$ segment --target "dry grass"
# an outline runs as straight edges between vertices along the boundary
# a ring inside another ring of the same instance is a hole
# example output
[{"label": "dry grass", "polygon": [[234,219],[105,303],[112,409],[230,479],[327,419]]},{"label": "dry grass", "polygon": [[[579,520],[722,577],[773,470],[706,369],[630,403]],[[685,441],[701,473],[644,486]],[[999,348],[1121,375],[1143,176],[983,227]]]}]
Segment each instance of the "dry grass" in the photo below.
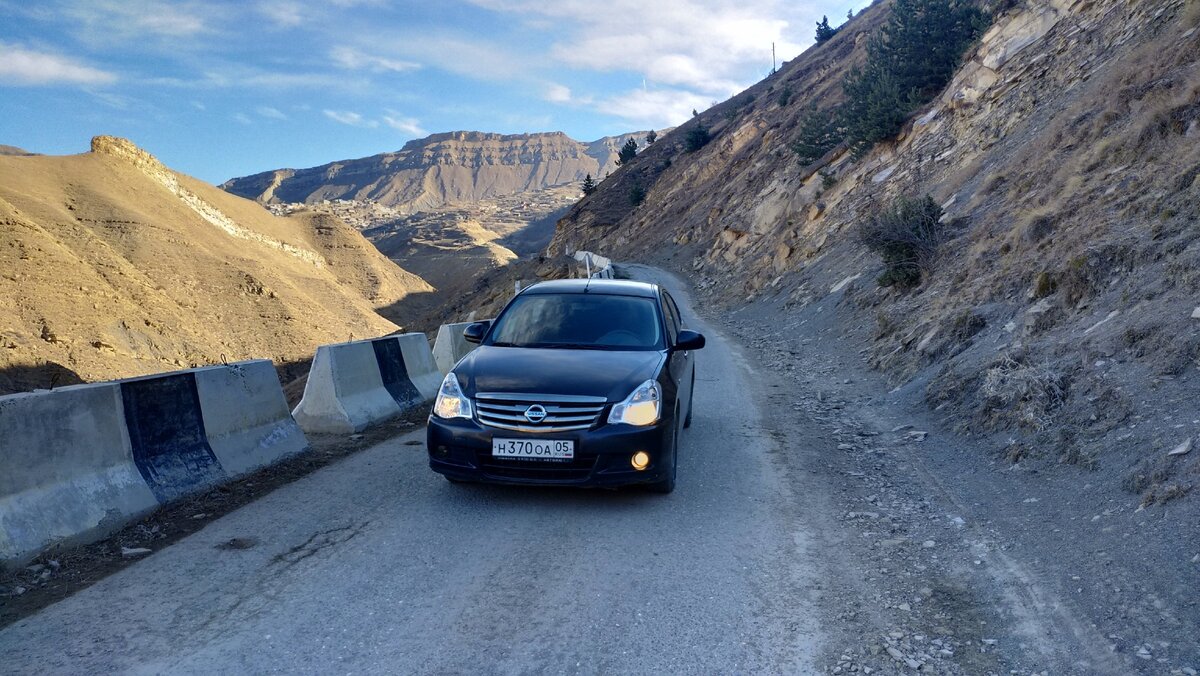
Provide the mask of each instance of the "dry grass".
[{"label": "dry grass", "polygon": [[986,371],[981,388],[985,410],[995,419],[1008,420],[1035,431],[1043,431],[1053,424],[1055,411],[1063,406],[1067,398],[1067,380],[1061,373],[1044,364],[1038,365],[1026,364],[1006,356]]}]

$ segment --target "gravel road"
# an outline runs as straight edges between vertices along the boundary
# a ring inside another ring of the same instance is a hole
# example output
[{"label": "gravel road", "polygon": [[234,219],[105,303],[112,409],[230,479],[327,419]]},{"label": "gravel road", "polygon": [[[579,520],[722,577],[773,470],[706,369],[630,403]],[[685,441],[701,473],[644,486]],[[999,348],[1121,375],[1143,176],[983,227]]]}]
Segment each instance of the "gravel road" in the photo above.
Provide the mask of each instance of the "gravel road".
[{"label": "gravel road", "polygon": [[759,381],[731,344],[708,325],[692,323],[709,336],[709,347],[699,353],[695,423],[682,440],[678,490],[668,497],[635,491],[553,490],[450,484],[427,469],[421,431],[396,438],[290,484],[77,594],[0,632],[0,659],[7,672],[331,673],[576,672],[590,673],[813,672],[820,642],[810,521],[797,517],[797,499],[774,466],[780,442],[764,430]]}]

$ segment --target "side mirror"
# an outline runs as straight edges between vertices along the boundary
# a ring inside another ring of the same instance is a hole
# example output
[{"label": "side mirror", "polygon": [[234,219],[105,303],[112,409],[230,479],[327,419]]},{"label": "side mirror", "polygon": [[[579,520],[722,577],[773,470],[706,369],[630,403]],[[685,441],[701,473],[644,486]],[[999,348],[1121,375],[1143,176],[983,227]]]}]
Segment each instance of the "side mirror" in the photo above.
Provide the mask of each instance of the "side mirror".
[{"label": "side mirror", "polygon": [[676,350],[683,351],[699,350],[705,347],[706,341],[704,336],[697,332],[689,330],[681,330],[678,335],[674,346]]},{"label": "side mirror", "polygon": [[476,344],[480,343],[490,327],[492,321],[481,321],[472,323],[465,328],[463,332],[463,338],[468,342]]}]

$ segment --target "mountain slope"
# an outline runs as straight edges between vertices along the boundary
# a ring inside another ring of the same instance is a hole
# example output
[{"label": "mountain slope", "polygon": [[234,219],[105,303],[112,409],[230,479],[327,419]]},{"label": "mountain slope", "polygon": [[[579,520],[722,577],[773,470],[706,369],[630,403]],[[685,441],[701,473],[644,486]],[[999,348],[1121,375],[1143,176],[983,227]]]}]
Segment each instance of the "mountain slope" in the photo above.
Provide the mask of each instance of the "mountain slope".
[{"label": "mountain slope", "polygon": [[[1191,423],[1200,380],[1200,296],[1200,210],[1200,6],[1180,0],[1033,0],[1008,3],[941,96],[918,113],[898,139],[878,146],[860,160],[837,150],[812,166],[802,166],[789,148],[810,103],[824,109],[841,99],[841,81],[890,10],[887,2],[874,4],[831,39],[785,65],[778,73],[679,128],[611,177],[560,221],[551,252],[587,248],[620,258],[656,261],[690,274],[713,301],[735,308],[754,302],[803,319],[835,307],[845,337],[859,340],[874,364],[974,434],[985,435],[1011,458],[1105,468],[1110,478],[1154,501],[1185,493],[1200,474],[1196,460],[1160,463],[1162,454],[1200,432]],[[880,259],[862,246],[857,230],[900,196],[920,197],[928,192],[946,211],[948,241],[941,245],[932,270],[912,293],[879,287]],[[698,124],[708,125],[714,139],[696,152],[686,152],[683,139]],[[645,202],[634,209],[628,194],[637,185],[646,190]]]},{"label": "mountain slope", "polygon": [[163,167],[156,159],[123,139],[96,137],[90,153],[72,156],[0,157],[0,341],[0,392],[155,372],[190,365],[265,356],[283,364],[310,358],[315,345],[394,331],[398,327],[376,314],[375,309],[433,289],[379,254],[359,233],[333,218],[315,213],[276,218],[255,204]]},{"label": "mountain slope", "polygon": [[436,134],[407,143],[400,151],[333,163],[306,169],[281,169],[229,180],[220,187],[234,194],[265,203],[313,203],[328,200],[358,200],[374,202],[409,213],[582,181],[586,174],[597,176],[614,169],[618,149],[629,138],[644,139],[645,132],[603,138],[588,144],[577,142],[560,132],[508,135],[480,132],[458,131]]}]

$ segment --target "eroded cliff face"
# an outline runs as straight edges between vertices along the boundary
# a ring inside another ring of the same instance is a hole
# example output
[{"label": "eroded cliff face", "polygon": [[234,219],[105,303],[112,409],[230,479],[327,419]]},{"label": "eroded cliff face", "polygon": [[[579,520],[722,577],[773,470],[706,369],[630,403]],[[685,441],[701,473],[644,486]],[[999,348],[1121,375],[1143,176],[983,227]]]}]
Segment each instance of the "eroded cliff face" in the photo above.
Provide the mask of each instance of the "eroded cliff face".
[{"label": "eroded cliff face", "polygon": [[[928,382],[929,403],[959,417],[965,430],[1009,435],[1017,458],[1039,449],[1047,458],[1089,464],[1112,452],[1116,463],[1134,467],[1144,460],[1132,447],[1154,454],[1185,434],[1164,421],[1195,407],[1200,325],[1191,315],[1200,301],[1200,185],[1200,5],[1179,0],[1026,0],[999,15],[940,98],[920,111],[900,137],[859,159],[835,152],[813,166],[801,167],[789,149],[805,106],[837,102],[841,79],[889,8],[877,2],[832,39],[795,59],[773,76],[683,126],[615,174],[560,221],[551,252],[587,248],[620,258],[653,260],[688,273],[715,303],[774,303],[786,312],[835,306],[847,322],[870,324],[866,353],[899,384]],[[951,239],[941,246],[934,270],[908,294],[877,286],[881,262],[860,244],[856,228],[897,197],[930,195],[944,208]],[[685,153],[682,135],[700,122],[708,126],[715,138],[698,152]],[[646,189],[646,202],[634,209],[627,195],[634,184]]]},{"label": "eroded cliff face", "polygon": [[400,151],[358,159],[341,161],[307,169],[281,169],[230,180],[221,186],[229,192],[265,203],[313,203],[328,200],[355,200],[375,202],[407,213],[411,213],[582,181],[588,173],[597,178],[615,169],[616,153],[628,137],[643,139],[645,132],[608,137],[586,144],[574,140],[561,132],[509,135],[479,132],[458,131],[436,134],[407,143]]},{"label": "eroded cliff face", "polygon": [[73,156],[0,156],[0,368],[0,393],[158,372],[194,365],[251,358],[270,358],[283,365],[309,359],[316,345],[392,332],[399,328],[376,313],[412,295],[432,292],[430,285],[387,260],[357,231],[327,214],[300,213],[288,218],[274,217],[260,206],[168,169],[150,154],[124,139],[103,136],[93,139],[92,152]]}]

